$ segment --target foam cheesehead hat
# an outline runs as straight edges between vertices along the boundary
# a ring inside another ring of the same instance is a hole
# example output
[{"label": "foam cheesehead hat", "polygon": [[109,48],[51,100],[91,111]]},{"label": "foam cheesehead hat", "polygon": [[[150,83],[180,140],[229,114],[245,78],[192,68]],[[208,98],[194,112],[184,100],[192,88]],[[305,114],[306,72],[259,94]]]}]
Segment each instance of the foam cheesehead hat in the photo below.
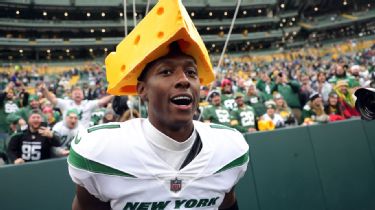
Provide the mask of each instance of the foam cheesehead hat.
[{"label": "foam cheesehead hat", "polygon": [[215,79],[214,74],[207,50],[203,42],[188,13],[180,0],[160,0],[155,6],[133,30],[130,34],[119,43],[116,48],[116,52],[111,52],[105,59],[107,79],[109,84],[107,93],[117,95],[133,95],[137,94],[136,87],[137,83],[137,79],[147,64],[169,53],[169,45],[174,42],[178,43],[180,50],[184,53],[193,57],[197,64],[199,77],[201,84],[206,85],[210,83]]},{"label": "foam cheesehead hat", "polygon": [[336,88],[338,88],[344,86],[349,87],[348,81],[346,80],[338,80],[336,84]]}]

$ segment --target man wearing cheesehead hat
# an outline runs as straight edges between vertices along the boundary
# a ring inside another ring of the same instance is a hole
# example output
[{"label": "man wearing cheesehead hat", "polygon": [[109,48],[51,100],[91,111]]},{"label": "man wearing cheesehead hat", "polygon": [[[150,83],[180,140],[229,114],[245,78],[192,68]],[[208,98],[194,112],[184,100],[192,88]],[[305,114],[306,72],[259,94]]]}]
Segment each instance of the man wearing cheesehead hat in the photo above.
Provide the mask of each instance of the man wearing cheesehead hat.
[{"label": "man wearing cheesehead hat", "polygon": [[248,146],[241,133],[224,126],[193,121],[194,112],[198,108],[200,84],[206,85],[214,80],[212,67],[204,44],[180,0],[160,0],[150,12],[106,59],[107,77],[109,84],[108,92],[117,95],[138,95],[148,106],[148,119],[134,119],[121,123],[113,123],[101,125],[80,131],[72,142],[68,160],[70,176],[77,185],[76,195],[73,204],[73,209],[116,209],[238,209],[233,187],[246,171],[248,160]]}]

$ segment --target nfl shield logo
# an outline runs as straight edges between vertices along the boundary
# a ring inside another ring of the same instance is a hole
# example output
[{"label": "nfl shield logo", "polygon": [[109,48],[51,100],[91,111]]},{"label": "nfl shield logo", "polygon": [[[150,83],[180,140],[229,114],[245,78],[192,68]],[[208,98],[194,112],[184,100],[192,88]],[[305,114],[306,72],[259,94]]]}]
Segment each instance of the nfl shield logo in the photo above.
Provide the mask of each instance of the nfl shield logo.
[{"label": "nfl shield logo", "polygon": [[182,184],[182,180],[177,179],[177,176],[175,179],[170,181],[170,190],[176,193],[177,192],[181,190]]}]

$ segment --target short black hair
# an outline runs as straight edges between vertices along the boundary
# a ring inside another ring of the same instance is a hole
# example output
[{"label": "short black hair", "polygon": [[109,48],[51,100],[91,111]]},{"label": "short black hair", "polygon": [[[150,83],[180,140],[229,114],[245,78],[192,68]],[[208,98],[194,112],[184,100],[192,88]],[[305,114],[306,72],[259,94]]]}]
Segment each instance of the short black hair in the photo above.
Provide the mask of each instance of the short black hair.
[{"label": "short black hair", "polygon": [[178,42],[179,41],[173,41],[169,46],[169,50],[168,54],[152,61],[148,63],[142,71],[138,78],[136,79],[139,81],[144,81],[145,77],[146,77],[147,73],[152,66],[159,60],[164,58],[170,55],[173,55],[184,54],[181,50],[179,45]]}]

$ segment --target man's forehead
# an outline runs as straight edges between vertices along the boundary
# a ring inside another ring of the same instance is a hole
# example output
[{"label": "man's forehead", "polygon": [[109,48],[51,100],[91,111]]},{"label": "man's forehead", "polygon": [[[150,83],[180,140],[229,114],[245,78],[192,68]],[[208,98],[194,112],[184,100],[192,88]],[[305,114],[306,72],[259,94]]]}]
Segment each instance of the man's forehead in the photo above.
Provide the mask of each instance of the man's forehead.
[{"label": "man's forehead", "polygon": [[77,117],[79,116],[75,113],[71,113],[66,116],[70,117]]},{"label": "man's forehead", "polygon": [[194,58],[192,56],[184,54],[180,53],[182,54],[170,54],[162,57],[156,60],[155,59],[155,64],[158,63],[166,63],[177,62],[175,61],[180,62],[196,64],[196,62]]},{"label": "man's forehead", "polygon": [[138,81],[143,81],[148,73],[150,69],[155,68],[155,66],[161,65],[164,64],[175,64],[177,63],[179,65],[196,65],[196,63],[195,59],[191,56],[181,53],[170,53],[147,64],[143,71],[141,73],[139,77],[138,76]]}]

